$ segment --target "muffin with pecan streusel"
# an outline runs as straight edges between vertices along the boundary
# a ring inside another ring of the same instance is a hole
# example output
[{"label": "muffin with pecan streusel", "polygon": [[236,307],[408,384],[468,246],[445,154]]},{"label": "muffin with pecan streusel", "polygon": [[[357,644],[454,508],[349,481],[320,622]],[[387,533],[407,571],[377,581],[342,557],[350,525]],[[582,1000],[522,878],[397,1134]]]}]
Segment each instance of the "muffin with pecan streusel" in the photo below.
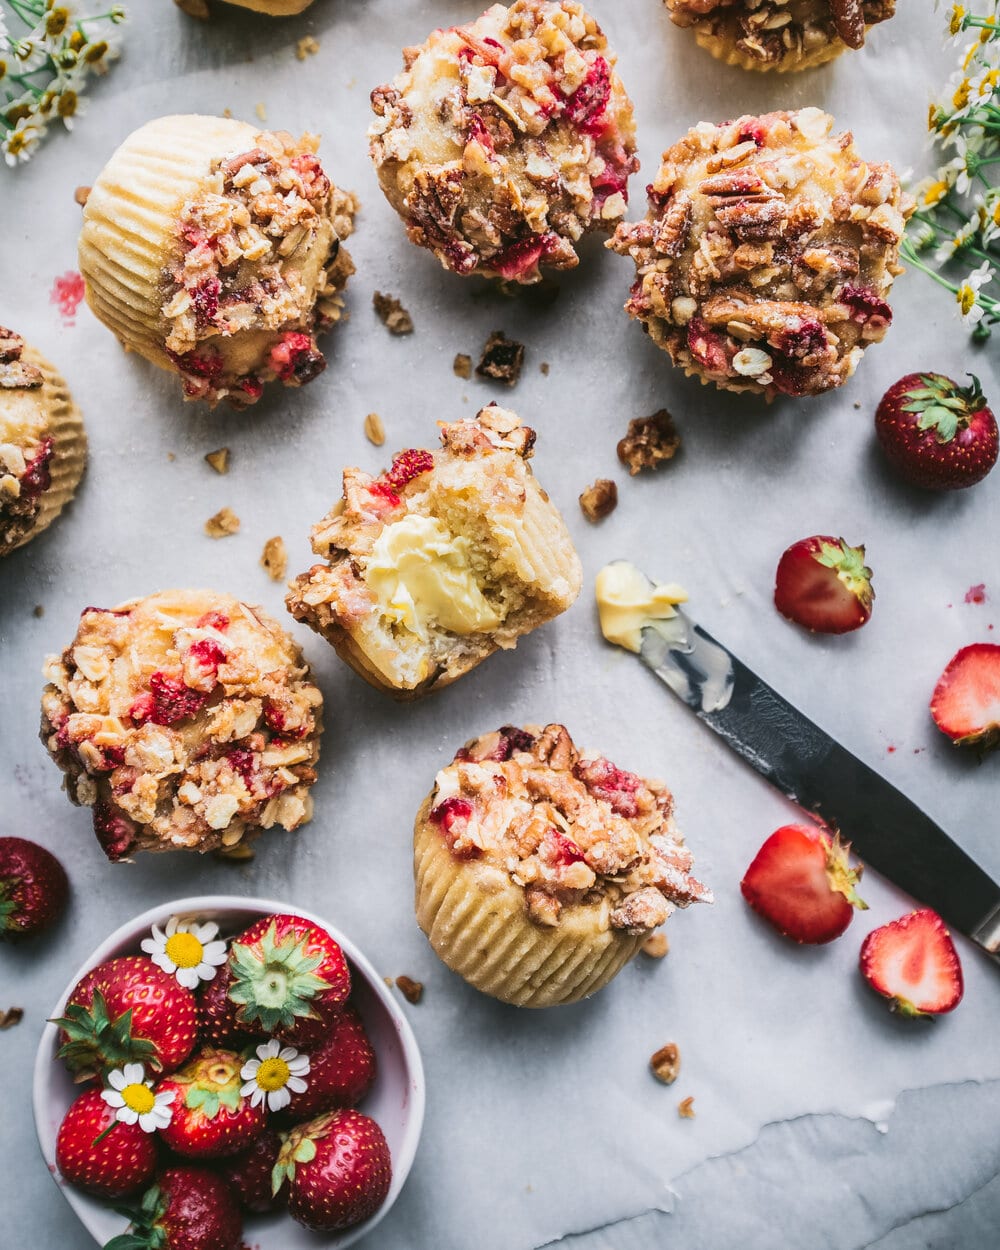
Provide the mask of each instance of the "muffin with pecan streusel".
[{"label": "muffin with pecan streusel", "polygon": [[444,267],[462,275],[476,274],[521,284],[538,282],[542,269],[568,269],[580,263],[576,245],[586,231],[613,229],[626,213],[628,176],[637,168],[632,105],[614,69],[615,60],[596,21],[574,0],[518,0],[509,7],[496,3],[471,24],[436,30],[422,46],[404,49],[404,70],[391,84],[374,89],[371,100],[377,118],[369,130],[370,150],[384,193],[405,222],[411,241],[433,251]]},{"label": "muffin with pecan streusel", "polygon": [[672,796],[664,784],[620,769],[598,753],[579,751],[562,724],[505,728],[470,741],[436,777],[434,788],[419,810],[415,827],[416,911],[418,922],[442,961],[479,990],[518,1006],[543,1007],[572,1002],[608,984],[675,908],[712,900],[711,892],[691,875],[692,857],[674,823]]},{"label": "muffin with pecan streusel", "polygon": [[82,418],[62,378],[52,365],[16,333],[0,326],[0,557],[8,554],[47,528],[73,496],[85,468],[87,445]]},{"label": "muffin with pecan streusel", "polygon": [[650,206],[645,221],[620,226],[608,246],[634,260],[638,273],[625,308],[685,372],[725,389],[767,395],[814,395],[839,386],[852,375],[866,346],[883,338],[893,318],[887,294],[900,271],[899,247],[912,206],[889,163],[865,163],[855,150],[851,133],[832,134],[833,119],[815,107],[717,124],[700,123],[668,151],[648,193]]},{"label": "muffin with pecan streusel", "polygon": [[862,48],[869,28],[894,16],[896,0],[664,0],[675,25],[692,28],[698,44],[726,63],[752,70],[800,71],[828,62],[847,49]]},{"label": "muffin with pecan streusel", "polygon": [[357,206],[354,197],[331,184],[316,155],[319,139],[308,134],[299,139],[230,119],[194,115],[165,117],[143,125],[120,146],[97,178],[86,203],[78,253],[89,305],[125,345],[159,366],[181,374],[185,397],[244,408],[259,399],[265,383],[276,379],[291,387],[308,383],[326,367],[316,339],[343,315],[342,291],[354,267],[342,242],[350,235]]},{"label": "muffin with pecan streusel", "polygon": [[565,611],[580,593],[581,566],[562,518],[527,466],[536,436],[512,413],[491,405],[472,419],[441,425],[441,450],[408,449],[396,455],[390,468],[375,478],[355,467],[344,470],[344,497],[312,531],[312,548],[323,560],[293,581],[286,602],[291,613],[325,637],[365,681],[404,700],[451,683],[499,648],[512,649],[521,636]]},{"label": "muffin with pecan streusel", "polygon": [[232,849],[275,824],[292,831],[310,819],[321,728],[322,697],[294,640],[262,611],[230,596],[209,591],[174,590],[134,599],[110,609],[85,608],[72,645],[46,662],[41,735],[51,755],[66,774],[65,788],[73,803],[93,807],[94,830],[108,858],[115,862],[139,851]]}]

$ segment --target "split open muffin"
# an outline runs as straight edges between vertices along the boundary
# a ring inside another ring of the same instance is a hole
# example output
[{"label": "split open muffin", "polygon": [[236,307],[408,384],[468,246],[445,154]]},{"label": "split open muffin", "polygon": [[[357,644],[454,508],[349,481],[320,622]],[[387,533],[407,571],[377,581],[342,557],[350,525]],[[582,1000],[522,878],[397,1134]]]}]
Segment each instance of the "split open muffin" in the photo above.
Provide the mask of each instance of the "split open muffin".
[{"label": "split open muffin", "polygon": [[316,338],[343,315],[342,291],[354,267],[342,243],[351,233],[357,206],[353,196],[333,186],[317,158],[318,138],[307,134],[298,139],[232,119],[190,115],[164,117],[148,123],[127,138],[98,176],[85,206],[78,256],[90,307],[128,349],[181,376],[185,397],[244,408],[258,400],[266,382],[277,380],[294,387],[312,381],[326,366]]},{"label": "split open muffin", "polygon": [[536,436],[512,413],[491,405],[470,420],[441,425],[441,450],[408,449],[396,455],[390,468],[375,478],[354,467],[343,471],[344,497],[312,531],[312,548],[323,560],[294,580],[286,601],[292,614],[325,637],[359,674],[377,688],[407,699],[452,682],[499,648],[512,648],[521,636],[566,610],[579,594],[582,570],[563,520],[527,465]]},{"label": "split open muffin", "polygon": [[665,0],[674,24],[692,29],[697,43],[721,60],[744,69],[783,72],[805,70],[832,60],[846,50],[862,48],[869,28],[894,16],[896,0]]},{"label": "split open muffin", "polygon": [[416,818],[414,841],[417,920],[440,959],[477,989],[517,1006],[544,1007],[568,1003],[600,990],[637,953],[644,940],[678,907],[712,900],[711,892],[691,875],[692,857],[674,823],[672,795],[664,784],[620,769],[599,753],[578,750],[564,725],[506,727],[468,742],[438,775]]},{"label": "split open muffin", "polygon": [[567,269],[579,264],[577,244],[587,231],[609,231],[625,217],[628,177],[637,167],[632,105],[614,69],[615,59],[597,22],[574,0],[519,0],[511,5],[494,4],[472,23],[434,31],[423,45],[404,49],[404,70],[391,84],[375,88],[371,97],[376,119],[369,130],[370,150],[384,193],[406,224],[411,241],[434,252],[444,267],[462,275],[476,274],[522,284],[539,281],[543,269]]},{"label": "split open muffin", "polygon": [[274,824],[291,831],[310,819],[321,728],[322,697],[294,640],[259,608],[213,591],[174,590],[134,599],[110,609],[85,608],[74,640],[62,654],[46,661],[41,734],[50,754],[66,775],[65,787],[72,802],[92,807],[95,833],[109,859],[120,860],[140,851],[231,849]]},{"label": "split open muffin", "polygon": [[47,528],[73,496],[85,468],[87,445],[82,418],[60,373],[38,352],[26,344],[19,334],[0,326],[0,556],[8,555]]},{"label": "split open muffin", "polygon": [[719,123],[701,122],[665,153],[660,170],[648,189],[649,209],[643,222],[621,225],[607,246],[633,259],[638,274],[625,308],[685,372],[725,389],[766,395],[814,395],[842,385],[853,373],[866,347],[883,339],[893,318],[887,295],[899,272],[899,248],[913,203],[903,192],[891,164],[863,161],[849,132],[833,133],[833,118],[812,107]]}]

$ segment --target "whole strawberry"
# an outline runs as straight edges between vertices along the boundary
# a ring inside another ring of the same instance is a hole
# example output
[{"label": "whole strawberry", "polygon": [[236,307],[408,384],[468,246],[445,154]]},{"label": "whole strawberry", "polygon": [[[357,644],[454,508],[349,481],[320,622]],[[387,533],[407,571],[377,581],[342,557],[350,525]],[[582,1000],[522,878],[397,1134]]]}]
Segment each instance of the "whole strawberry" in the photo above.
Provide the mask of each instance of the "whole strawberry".
[{"label": "whole strawberry", "polygon": [[32,935],[48,927],[63,913],[69,891],[68,878],[60,862],[46,849],[28,840],[17,837],[0,837],[0,940]]},{"label": "whole strawberry", "polygon": [[875,428],[879,443],[890,462],[906,480],[917,486],[932,490],[946,490],[966,488],[979,482],[990,472],[997,460],[1000,441],[997,422],[981,391],[978,380],[973,376],[971,385],[963,388],[943,374],[907,374],[885,393],[876,411]]},{"label": "whole strawberry", "polygon": [[340,1110],[325,1115],[293,1129],[282,1147],[273,1173],[272,1186],[277,1191],[287,1177],[289,1185],[289,1212],[298,1222],[315,1232],[337,1231],[359,1223],[371,1217],[383,1203],[390,1187],[392,1174],[389,1150],[383,1134],[374,1120],[354,1110]]},{"label": "whole strawberry", "polygon": [[267,1115],[263,1106],[253,1106],[250,1099],[242,1097],[240,1071],[242,1060],[235,1052],[205,1047],[178,1070],[162,1079],[157,1087],[157,1094],[174,1090],[173,1113],[169,1125],[160,1132],[164,1141],[175,1153],[192,1158],[212,1158],[230,1155],[245,1150],[264,1130]]},{"label": "whole strawberry", "polygon": [[749,905],[783,934],[800,943],[819,944],[829,942],[841,935],[851,922],[855,908],[864,910],[868,907],[855,893],[862,867],[851,868],[848,859],[849,847],[815,826],[789,825],[778,829],[764,842],[741,882],[741,891]]},{"label": "whole strawberry", "polygon": [[809,630],[823,633],[840,634],[857,629],[869,621],[873,601],[872,570],[865,565],[865,547],[850,547],[843,538],[816,535],[794,543],[784,552],[777,568],[774,599],[778,611],[787,618]]},{"label": "whole strawberry", "polygon": [[276,1194],[272,1189],[272,1174],[283,1140],[275,1130],[267,1128],[256,1140],[248,1150],[220,1161],[217,1165],[217,1171],[230,1186],[244,1208],[255,1213],[263,1213],[282,1208],[287,1203],[287,1186],[283,1183]]},{"label": "whole strawberry", "polygon": [[376,1074],[375,1053],[360,1017],[353,1008],[347,1007],[338,1015],[325,1039],[309,1051],[310,1069],[306,1089],[300,1093],[292,1093],[289,1105],[282,1114],[282,1119],[291,1122],[300,1122],[328,1111],[356,1106],[371,1088]]},{"label": "whole strawberry", "polygon": [[70,994],[63,1017],[53,1021],[64,1031],[59,1056],[79,1082],[129,1062],[141,1062],[154,1071],[170,1072],[181,1064],[193,1050],[197,1037],[197,1013],[194,995],[145,956],[126,956],[107,961],[85,975]]},{"label": "whole strawberry", "polygon": [[93,1194],[112,1199],[128,1195],[150,1181],[155,1172],[157,1156],[154,1136],[144,1131],[138,1124],[128,1124],[116,1121],[115,1111],[102,1099],[100,1089],[92,1087],[80,1094],[68,1109],[58,1131],[56,1145],[56,1163],[61,1176],[67,1181]]},{"label": "whole strawberry", "polygon": [[241,1049],[252,1041],[255,1035],[241,1027],[237,1018],[238,1005],[230,1000],[229,991],[232,981],[232,973],[228,962],[217,969],[214,978],[203,986],[197,1000],[199,1036],[204,1043],[230,1049]]},{"label": "whole strawberry", "polygon": [[323,929],[299,916],[280,914],[262,918],[231,943],[229,961],[232,980],[227,996],[238,1006],[237,1019],[243,1028],[280,1038],[297,1046],[310,1046],[321,1040],[350,993],[350,973],[341,948]]},{"label": "whole strawberry", "polygon": [[962,648],[949,662],[935,688],[930,705],[933,718],[938,728],[957,745],[978,747],[984,751],[1000,743],[1000,645],[979,643]]},{"label": "whole strawberry", "polygon": [[963,975],[957,951],[941,918],[932,909],[920,909],[872,931],[866,938],[860,951],[860,970],[873,989],[891,1000],[892,1009],[907,1017],[924,1016],[949,1012],[957,1006],[963,995]]},{"label": "whole strawberry", "polygon": [[237,1200],[223,1179],[206,1169],[186,1166],[165,1168],[151,1188],[144,1194],[139,1208],[130,1212],[132,1223],[130,1230],[106,1243],[104,1250],[240,1250],[242,1243],[242,1218]]}]

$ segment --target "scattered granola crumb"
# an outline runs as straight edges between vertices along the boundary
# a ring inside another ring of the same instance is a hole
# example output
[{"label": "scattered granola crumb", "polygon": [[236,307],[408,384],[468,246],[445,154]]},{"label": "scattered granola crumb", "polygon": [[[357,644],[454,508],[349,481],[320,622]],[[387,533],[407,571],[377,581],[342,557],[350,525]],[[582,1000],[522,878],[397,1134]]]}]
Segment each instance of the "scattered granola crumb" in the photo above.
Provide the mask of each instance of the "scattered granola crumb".
[{"label": "scattered granola crumb", "polygon": [[257,117],[261,122],[266,122],[267,120],[266,108],[264,102],[257,102],[254,110]]},{"label": "scattered granola crumb", "polygon": [[376,412],[367,413],[364,423],[364,432],[367,439],[375,446],[382,446],[385,441],[385,432],[382,420]]},{"label": "scattered granola crumb", "polygon": [[214,853],[214,857],[221,862],[234,863],[248,862],[254,859],[256,853],[252,846],[240,843],[230,847],[220,847]]},{"label": "scattered granola crumb", "polygon": [[167,458],[169,462],[174,462],[176,459],[176,455],[172,452],[167,452]]},{"label": "scattered granola crumb", "polygon": [[455,356],[453,363],[453,371],[459,378],[468,379],[471,377],[472,367],[472,360],[470,356],[465,354],[460,353]]},{"label": "scattered granola crumb", "polygon": [[231,119],[233,115],[231,109],[227,107],[223,111],[223,116],[228,119]]},{"label": "scattered granola crumb", "polygon": [[274,536],[265,542],[260,562],[272,580],[279,581],[283,580],[286,574],[288,560],[286,546],[282,536]]},{"label": "scattered granola crumb", "polygon": [[660,959],[666,956],[669,950],[669,942],[666,934],[660,930],[649,935],[641,945],[641,950],[643,954],[652,959]]},{"label": "scattered granola crumb", "polygon": [[579,502],[582,510],[587,519],[593,523],[603,519],[611,513],[617,505],[618,499],[617,483],[609,479],[598,479],[580,495]]},{"label": "scattered granola crumb", "polygon": [[202,21],[208,20],[210,16],[207,0],[175,0],[176,6],[189,16]]},{"label": "scattered granola crumb", "polygon": [[204,459],[218,474],[223,475],[229,472],[229,459],[230,451],[228,447],[224,447],[206,454]]},{"label": "scattered granola crumb", "polygon": [[23,1008],[17,1007],[12,1007],[8,1009],[0,1012],[0,1030],[4,1030],[15,1026],[20,1023],[24,1016],[24,1012]]},{"label": "scattered granola crumb", "polygon": [[228,507],[224,507],[206,522],[204,528],[206,534],[213,538],[220,538],[237,533],[240,528],[240,518]]},{"label": "scattered granola crumb", "polygon": [[312,35],[307,35],[297,41],[295,53],[296,57],[299,61],[305,61],[308,56],[316,54],[320,48],[319,42]]},{"label": "scattered granola crumb", "polygon": [[550,371],[550,367],[549,362],[543,361],[540,365],[540,371],[544,376],[548,376]]},{"label": "scattered granola crumb", "polygon": [[512,388],[519,379],[524,359],[525,348],[523,344],[509,338],[501,331],[494,331],[489,337],[484,347],[476,372],[478,377],[499,381]]},{"label": "scattered granola crumb", "polygon": [[854,408],[860,411],[861,405],[862,404],[858,401],[857,400],[854,404]]},{"label": "scattered granola crumb", "polygon": [[36,604],[33,609],[33,617],[40,618],[44,616],[44,612],[45,610],[43,604]]},{"label": "scattered granola crumb", "polygon": [[81,207],[85,206],[89,198],[91,190],[90,186],[81,185],[76,187],[74,194],[74,200]]},{"label": "scattered granola crumb", "polygon": [[421,1001],[424,987],[422,982],[414,980],[407,976],[403,975],[395,977],[395,984],[408,1002],[415,1005]]},{"label": "scattered granola crumb", "polygon": [[618,459],[628,467],[630,475],[635,475],[644,469],[655,469],[675,456],[681,445],[681,438],[668,411],[662,408],[651,416],[630,420],[626,435],[617,443]]},{"label": "scattered granola crumb", "polygon": [[650,1068],[657,1080],[668,1085],[673,1083],[679,1074],[680,1068],[680,1050],[674,1042],[668,1042],[650,1057]]},{"label": "scattered granola crumb", "polygon": [[373,297],[373,306],[376,313],[391,334],[401,336],[412,333],[414,327],[411,316],[396,297],[375,290]]},{"label": "scattered granola crumb", "polygon": [[384,976],[383,980],[387,987],[391,988],[395,985],[394,978],[388,976]]},{"label": "scattered granola crumb", "polygon": [[695,1113],[693,1108],[694,1098],[690,1096],[681,1101],[678,1105],[678,1113],[681,1118],[690,1119],[695,1119]]}]

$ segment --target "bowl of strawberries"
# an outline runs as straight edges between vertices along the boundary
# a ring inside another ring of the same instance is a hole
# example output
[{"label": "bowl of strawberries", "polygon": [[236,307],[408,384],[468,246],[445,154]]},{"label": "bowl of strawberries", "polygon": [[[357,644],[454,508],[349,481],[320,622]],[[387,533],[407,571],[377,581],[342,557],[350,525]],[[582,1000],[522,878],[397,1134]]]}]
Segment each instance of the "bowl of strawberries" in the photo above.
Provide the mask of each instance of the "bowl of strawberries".
[{"label": "bowl of strawberries", "polygon": [[34,1113],[41,1154],[87,1231],[107,1250],[241,1250],[247,1237],[260,1250],[347,1247],[370,1230],[392,1206],[410,1172],[425,1109],[423,1067],[413,1032],[382,979],[355,945],[322,918],[273,900],[207,895],[154,907],[118,929],[87,959],[64,992],[41,1038],[34,1073]]}]

